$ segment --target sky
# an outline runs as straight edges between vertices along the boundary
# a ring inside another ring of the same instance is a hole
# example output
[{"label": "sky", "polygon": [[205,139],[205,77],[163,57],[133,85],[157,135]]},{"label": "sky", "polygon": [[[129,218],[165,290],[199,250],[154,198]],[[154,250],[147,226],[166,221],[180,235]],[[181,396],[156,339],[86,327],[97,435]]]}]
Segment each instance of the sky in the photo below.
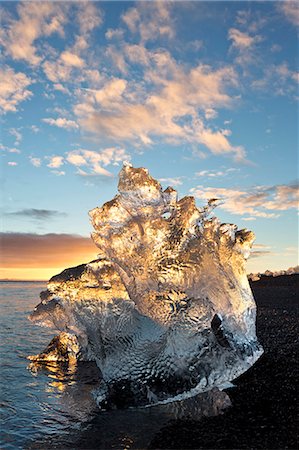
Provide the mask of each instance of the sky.
[{"label": "sky", "polygon": [[181,196],[193,195],[200,207],[210,198],[222,198],[224,203],[214,211],[220,220],[253,230],[257,237],[248,264],[248,272],[285,269],[298,264],[297,242],[298,168],[297,159],[298,137],[298,39],[299,11],[296,2],[287,1],[265,2],[140,1],[136,2],[1,2],[0,6],[0,68],[1,186],[2,202],[1,215],[2,279],[47,279],[67,267],[89,261],[96,257],[97,249],[90,238],[89,210],[111,199],[117,193],[117,178],[123,161],[129,161],[136,167],[147,167],[154,178],[159,179],[163,187],[173,186]]}]

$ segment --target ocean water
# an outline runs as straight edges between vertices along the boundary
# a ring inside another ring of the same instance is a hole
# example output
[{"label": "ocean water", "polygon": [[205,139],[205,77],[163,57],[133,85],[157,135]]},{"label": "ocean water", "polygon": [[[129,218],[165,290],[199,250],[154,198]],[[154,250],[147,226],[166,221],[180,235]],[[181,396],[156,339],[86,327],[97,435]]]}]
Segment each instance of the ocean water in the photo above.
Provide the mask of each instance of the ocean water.
[{"label": "ocean water", "polygon": [[204,415],[215,415],[223,411],[230,403],[226,393],[214,390],[183,402],[177,402],[148,408],[108,411],[100,411],[95,404],[93,393],[98,383],[98,371],[93,363],[83,365],[72,371],[67,371],[56,364],[40,370],[30,370],[27,356],[40,353],[57,333],[55,330],[34,326],[27,317],[39,301],[39,294],[45,287],[45,283],[37,282],[1,282],[0,319],[0,401],[1,412],[0,449],[67,448],[103,449],[116,448],[146,448],[159,430],[171,420],[183,418],[199,418]]},{"label": "ocean water", "polygon": [[1,416],[2,423],[1,430],[1,448],[22,448],[28,440],[63,427],[61,420],[61,413],[57,411],[59,407],[59,399],[62,394],[60,390],[55,388],[56,377],[46,373],[35,376],[27,369],[29,361],[27,359],[27,355],[39,353],[54,335],[54,330],[42,329],[33,325],[27,318],[29,314],[39,300],[39,292],[45,287],[45,283],[0,282],[1,293],[0,314],[0,363],[1,369],[0,378]]}]

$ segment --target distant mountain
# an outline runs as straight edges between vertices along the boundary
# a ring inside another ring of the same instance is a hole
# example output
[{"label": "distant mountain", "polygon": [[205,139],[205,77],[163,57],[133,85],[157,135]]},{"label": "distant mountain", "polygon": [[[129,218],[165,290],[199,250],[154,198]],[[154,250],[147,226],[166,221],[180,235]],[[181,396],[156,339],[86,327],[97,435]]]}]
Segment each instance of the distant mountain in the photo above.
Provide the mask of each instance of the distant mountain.
[{"label": "distant mountain", "polygon": [[6,282],[9,283],[15,283],[13,282],[22,283],[46,283],[49,281],[47,280],[29,280],[11,279],[0,279],[0,283]]},{"label": "distant mountain", "polygon": [[252,281],[258,281],[262,276],[271,277],[275,277],[285,275],[290,275],[299,274],[299,265],[298,265],[294,267],[291,267],[285,270],[273,271],[267,270],[263,273],[260,272],[256,273],[251,273],[248,275],[248,279],[250,279]]}]

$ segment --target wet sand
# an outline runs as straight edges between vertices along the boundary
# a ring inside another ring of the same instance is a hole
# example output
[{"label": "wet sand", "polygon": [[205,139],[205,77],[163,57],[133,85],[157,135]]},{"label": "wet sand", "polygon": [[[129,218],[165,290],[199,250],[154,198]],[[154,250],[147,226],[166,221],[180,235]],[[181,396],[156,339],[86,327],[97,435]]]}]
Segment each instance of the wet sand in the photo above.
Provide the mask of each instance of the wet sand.
[{"label": "wet sand", "polygon": [[150,449],[298,449],[298,409],[297,405],[298,381],[299,328],[298,323],[298,293],[299,275],[274,277],[262,277],[260,281],[250,283],[258,306],[257,323],[257,335],[264,348],[264,354],[256,364],[234,382],[236,388],[227,390],[232,402],[232,406],[225,414],[215,417],[209,417],[196,421],[176,421],[161,430],[151,443]]}]

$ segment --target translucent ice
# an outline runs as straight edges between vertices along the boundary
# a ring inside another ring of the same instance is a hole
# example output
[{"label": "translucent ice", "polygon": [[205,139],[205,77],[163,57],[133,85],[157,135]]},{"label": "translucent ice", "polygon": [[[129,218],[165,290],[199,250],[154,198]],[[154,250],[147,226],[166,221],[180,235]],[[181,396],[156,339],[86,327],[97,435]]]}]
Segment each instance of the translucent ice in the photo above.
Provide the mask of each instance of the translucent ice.
[{"label": "translucent ice", "polygon": [[59,331],[76,334],[81,349],[80,358],[95,360],[102,373],[102,385],[98,393],[98,403],[116,402],[123,397],[125,406],[162,402],[192,396],[232,380],[250,367],[263,352],[256,339],[255,320],[256,306],[246,277],[245,264],[255,235],[247,230],[239,230],[233,224],[221,224],[216,217],[208,218],[218,200],[212,199],[201,209],[196,207],[194,197],[185,197],[178,201],[176,191],[170,187],[163,191],[160,184],[150,176],[146,169],[126,165],[121,169],[117,195],[111,201],[89,212],[95,232],[91,236],[100,250],[99,260],[67,270],[50,280],[47,291],[42,294],[42,300],[30,318],[39,324],[56,327]]}]

